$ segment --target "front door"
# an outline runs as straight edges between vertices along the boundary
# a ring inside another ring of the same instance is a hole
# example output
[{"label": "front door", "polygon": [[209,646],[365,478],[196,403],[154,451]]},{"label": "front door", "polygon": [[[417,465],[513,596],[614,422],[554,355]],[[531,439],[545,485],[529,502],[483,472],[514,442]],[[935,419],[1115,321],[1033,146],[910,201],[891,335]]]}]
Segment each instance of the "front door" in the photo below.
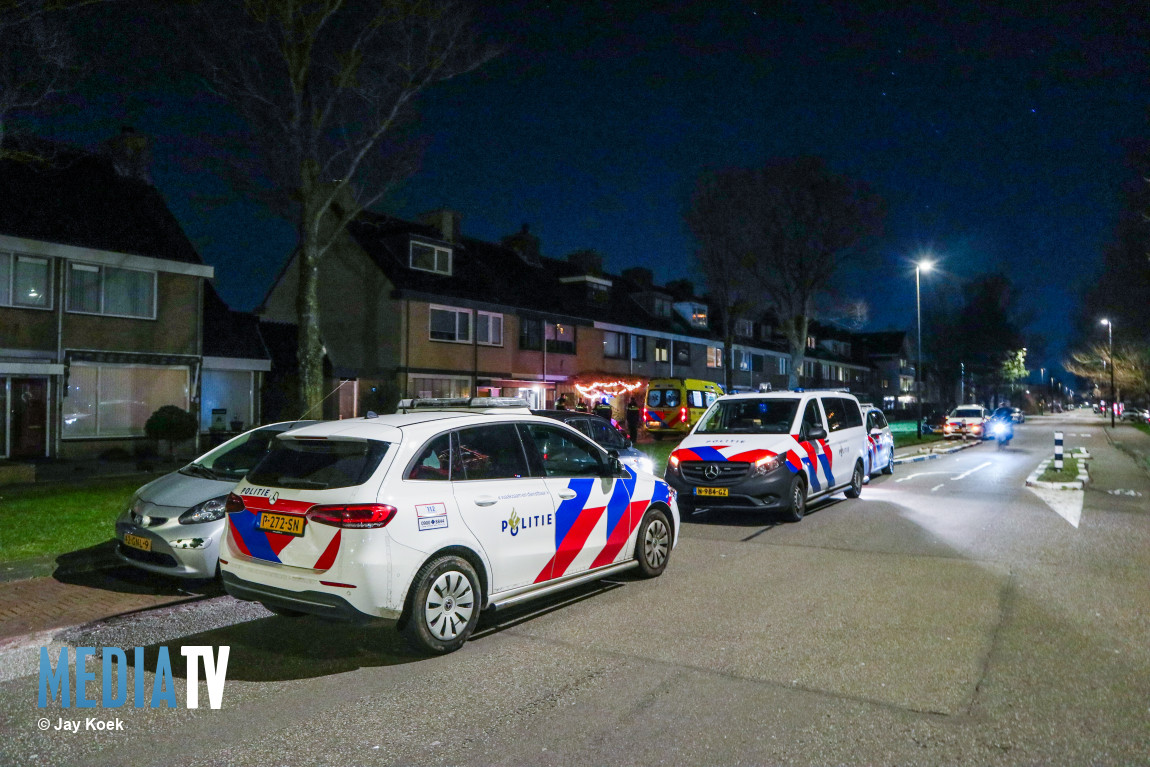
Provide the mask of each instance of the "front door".
[{"label": "front door", "polygon": [[555,506],[543,478],[531,476],[521,440],[514,424],[493,424],[461,429],[454,433],[459,470],[453,460],[451,483],[459,512],[468,528],[486,551],[492,569],[490,592],[495,593],[549,579],[551,559],[554,551]]},{"label": "front door", "polygon": [[43,378],[11,378],[10,418],[11,430],[11,447],[10,456],[14,458],[42,457],[46,455],[47,437],[47,404],[48,382]]}]

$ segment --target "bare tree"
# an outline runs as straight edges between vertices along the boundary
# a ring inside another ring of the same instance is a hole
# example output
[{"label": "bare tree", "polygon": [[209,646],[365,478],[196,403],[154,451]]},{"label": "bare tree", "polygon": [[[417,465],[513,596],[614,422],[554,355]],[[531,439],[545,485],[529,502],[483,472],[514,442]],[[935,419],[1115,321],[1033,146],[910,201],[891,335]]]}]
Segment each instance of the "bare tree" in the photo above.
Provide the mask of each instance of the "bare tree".
[{"label": "bare tree", "polygon": [[708,252],[713,263],[722,258],[721,279],[751,300],[770,308],[777,317],[788,342],[791,362],[788,386],[797,387],[805,358],[806,340],[818,297],[831,286],[841,264],[861,254],[860,244],[881,230],[883,205],[864,183],[832,173],[820,158],[806,157],[773,161],[760,168],[722,170],[700,184],[714,201],[707,213],[715,219],[705,227],[692,225],[701,245],[700,253]]},{"label": "bare tree", "polygon": [[215,0],[198,5],[200,28],[209,32],[198,52],[210,88],[228,101],[249,124],[257,167],[244,168],[270,183],[271,191],[296,226],[298,239],[294,255],[299,272],[298,293],[300,393],[301,404],[311,411],[322,401],[323,347],[318,324],[318,279],[320,262],[352,219],[379,200],[397,180],[412,171],[411,146],[401,131],[417,97],[434,84],[478,68],[498,52],[477,42],[466,7],[454,0],[248,0],[241,6],[233,0]]},{"label": "bare tree", "polygon": [[15,112],[38,110],[53,96],[69,84],[76,67],[73,47],[68,36],[57,22],[58,13],[103,0],[0,0],[0,158],[11,152],[4,143],[10,119]]},{"label": "bare tree", "polygon": [[1073,352],[1062,364],[1068,372],[1091,381],[1107,392],[1110,387],[1110,366],[1113,365],[1113,376],[1116,392],[1108,392],[1109,396],[1119,402],[1123,396],[1128,395],[1140,398],[1150,396],[1150,350],[1139,344],[1115,344],[1112,359],[1109,345],[1104,342],[1096,342]]}]

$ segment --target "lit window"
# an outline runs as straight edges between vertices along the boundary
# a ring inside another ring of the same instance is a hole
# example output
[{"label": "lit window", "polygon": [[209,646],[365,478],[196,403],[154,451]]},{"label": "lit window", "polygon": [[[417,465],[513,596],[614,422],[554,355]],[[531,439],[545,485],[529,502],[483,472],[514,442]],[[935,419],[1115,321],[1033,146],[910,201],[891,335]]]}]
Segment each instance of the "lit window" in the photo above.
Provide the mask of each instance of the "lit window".
[{"label": "lit window", "polygon": [[655,341],[654,354],[654,362],[668,363],[669,359],[669,351],[670,341],[663,339],[658,339]]},{"label": "lit window", "polygon": [[722,347],[707,347],[707,368],[717,368],[721,367],[723,363],[722,356]]},{"label": "lit window", "polygon": [[39,308],[50,308],[51,277],[48,259],[38,258],[7,253],[0,253],[0,305]]}]

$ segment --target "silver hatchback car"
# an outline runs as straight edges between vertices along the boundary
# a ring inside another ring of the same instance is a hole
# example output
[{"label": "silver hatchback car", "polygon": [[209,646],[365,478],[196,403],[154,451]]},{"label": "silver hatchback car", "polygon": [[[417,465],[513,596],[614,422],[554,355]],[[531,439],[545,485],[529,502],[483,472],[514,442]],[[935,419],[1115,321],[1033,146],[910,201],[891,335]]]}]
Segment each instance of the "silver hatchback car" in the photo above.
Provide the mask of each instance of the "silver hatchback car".
[{"label": "silver hatchback car", "polygon": [[117,553],[124,562],[148,571],[185,578],[215,578],[219,573],[218,558],[220,540],[225,532],[226,518],[224,507],[229,492],[268,451],[274,437],[289,430],[316,423],[312,420],[271,424],[244,433],[213,449],[179,470],[165,475],[139,488],[126,509],[116,521]]}]

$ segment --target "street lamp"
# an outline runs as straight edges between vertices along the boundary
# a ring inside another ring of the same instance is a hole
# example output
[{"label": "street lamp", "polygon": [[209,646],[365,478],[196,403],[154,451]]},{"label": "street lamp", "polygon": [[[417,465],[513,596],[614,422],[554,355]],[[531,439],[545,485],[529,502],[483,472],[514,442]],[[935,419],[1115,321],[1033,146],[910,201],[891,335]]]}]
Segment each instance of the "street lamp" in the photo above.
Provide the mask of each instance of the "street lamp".
[{"label": "street lamp", "polygon": [[917,336],[917,360],[915,370],[915,387],[917,407],[917,436],[920,440],[922,436],[922,423],[923,419],[922,400],[920,377],[922,353],[920,278],[920,272],[929,272],[933,266],[933,262],[928,260],[916,262],[915,274],[916,278],[916,314]]},{"label": "street lamp", "polygon": [[1110,409],[1112,430],[1115,426],[1115,412],[1116,404],[1114,364],[1113,359],[1113,337],[1112,333],[1113,327],[1113,323],[1108,319],[1102,319],[1100,322],[1108,327],[1108,350],[1110,373],[1111,403]]}]

